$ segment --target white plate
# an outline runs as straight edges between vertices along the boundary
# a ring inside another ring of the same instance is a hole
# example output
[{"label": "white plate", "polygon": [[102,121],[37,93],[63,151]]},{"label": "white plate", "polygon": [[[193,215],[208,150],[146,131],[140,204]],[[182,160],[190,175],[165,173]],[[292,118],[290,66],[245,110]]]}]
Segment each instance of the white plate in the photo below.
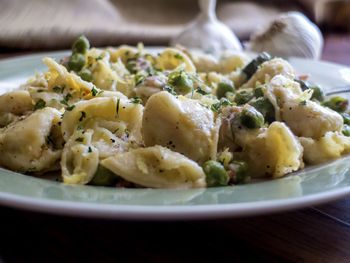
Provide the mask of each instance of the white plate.
[{"label": "white plate", "polygon": [[[69,185],[23,175],[6,170],[0,168],[0,204],[23,209],[66,215],[90,217],[143,220],[147,219],[158,220],[201,219],[255,215],[288,210],[319,204],[340,198],[350,194],[350,173],[349,169],[350,157],[344,157],[338,160],[318,166],[311,167],[293,174],[284,178],[252,184],[203,189],[183,190],[139,189],[123,189],[91,186]],[[295,58],[289,58],[290,62],[296,69],[299,74],[309,74],[312,82],[317,83],[327,90],[344,88],[350,85],[350,68],[330,63],[313,61]],[[0,94],[7,89],[16,87],[34,74],[34,70],[43,71],[47,68],[41,60],[44,56],[50,56],[58,59],[69,52],[65,51],[17,58],[0,61]],[[339,94],[343,97],[348,94]]]}]

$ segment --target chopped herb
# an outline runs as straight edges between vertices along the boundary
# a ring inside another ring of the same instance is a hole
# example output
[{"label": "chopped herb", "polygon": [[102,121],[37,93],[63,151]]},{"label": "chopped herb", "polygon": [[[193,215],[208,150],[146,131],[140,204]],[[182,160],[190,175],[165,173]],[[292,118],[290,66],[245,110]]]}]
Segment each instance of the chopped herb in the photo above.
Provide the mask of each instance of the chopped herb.
[{"label": "chopped herb", "polygon": [[126,51],[124,54],[128,56],[130,53],[129,51]]},{"label": "chopped herb", "polygon": [[174,90],[174,88],[168,85],[165,85],[163,89],[163,90],[168,92],[173,95],[176,96],[177,94]]},{"label": "chopped herb", "polygon": [[52,145],[53,148],[56,149],[56,144],[53,138],[51,132],[50,134],[47,138],[46,142],[48,143],[46,144]]},{"label": "chopped herb", "polygon": [[135,75],[135,86],[137,86],[142,83],[145,79],[145,76],[141,75]]},{"label": "chopped herb", "polygon": [[77,130],[82,130],[83,128],[83,126],[82,125],[78,125],[77,128]]},{"label": "chopped herb", "polygon": [[101,55],[97,57],[96,56],[95,61],[102,60],[103,59],[102,55]]},{"label": "chopped herb", "polygon": [[304,106],[306,105],[306,101],[304,100],[302,101],[301,102],[300,100],[299,105]]},{"label": "chopped herb", "polygon": [[211,93],[205,91],[199,87],[196,89],[196,92],[202,94],[203,95],[207,95]]},{"label": "chopped herb", "polygon": [[72,111],[75,107],[75,105],[72,105],[66,108],[67,111]]},{"label": "chopped herb", "polygon": [[233,102],[232,104],[227,98],[221,98],[220,101],[221,105],[224,106],[233,106]]},{"label": "chopped herb", "polygon": [[66,96],[65,97],[66,102],[67,101],[71,98],[72,98],[72,95],[69,93],[68,92]]},{"label": "chopped herb", "polygon": [[91,153],[92,151],[92,149],[89,145],[88,150],[88,152]]},{"label": "chopped herb", "polygon": [[96,90],[94,86],[91,91],[92,95],[92,96],[96,96],[98,94],[98,90],[97,89]]},{"label": "chopped herb", "polygon": [[84,138],[82,137],[78,137],[75,141],[79,142],[83,142],[84,140]]},{"label": "chopped herb", "polygon": [[55,92],[59,92],[63,93],[66,87],[66,85],[63,85],[62,88],[56,85],[56,86],[53,87],[53,89]]},{"label": "chopped herb", "polygon": [[81,117],[79,119],[80,123],[85,117],[86,119],[86,114],[83,110],[81,113]]},{"label": "chopped herb", "polygon": [[119,116],[119,111],[120,99],[118,98],[116,107],[116,111],[115,118],[118,118]]},{"label": "chopped herb", "polygon": [[201,103],[199,103],[201,106],[206,108],[208,109],[210,108],[206,105]]},{"label": "chopped herb", "polygon": [[38,93],[43,92],[45,91],[42,89],[38,89],[37,91]]},{"label": "chopped herb", "polygon": [[46,102],[42,99],[39,99],[34,106],[34,110],[42,109],[43,108],[46,106]]},{"label": "chopped herb", "polygon": [[173,56],[178,59],[183,59],[183,56],[182,56],[178,53]]},{"label": "chopped herb", "polygon": [[133,97],[131,101],[131,103],[137,104],[141,104],[142,103],[142,99],[138,98],[140,97],[134,96]]},{"label": "chopped herb", "polygon": [[54,86],[53,89],[55,92],[61,92],[61,88],[58,86]]},{"label": "chopped herb", "polygon": [[211,105],[211,109],[213,112],[217,112],[219,109],[221,105],[221,103],[219,102]]},{"label": "chopped herb", "polygon": [[218,112],[219,108],[222,106],[231,106],[234,104],[232,103],[226,98],[221,98],[220,102],[216,103],[211,105],[211,110],[214,112]]},{"label": "chopped herb", "polygon": [[61,100],[60,103],[65,105],[68,106],[69,106],[66,100]]}]

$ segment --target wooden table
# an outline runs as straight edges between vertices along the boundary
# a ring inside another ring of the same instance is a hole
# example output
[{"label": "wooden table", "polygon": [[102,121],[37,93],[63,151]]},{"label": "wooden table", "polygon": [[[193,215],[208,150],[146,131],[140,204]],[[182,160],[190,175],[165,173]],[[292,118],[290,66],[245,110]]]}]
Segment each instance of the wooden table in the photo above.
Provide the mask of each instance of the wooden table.
[{"label": "wooden table", "polygon": [[[75,262],[79,261],[90,262],[248,262],[350,262],[350,196],[340,200],[323,205],[295,211],[247,218],[201,221],[169,222],[137,222],[97,220],[48,215],[39,213],[21,211],[5,207],[0,207],[1,222],[0,231],[0,262]],[[326,37],[323,59],[344,64],[350,65],[350,37],[330,35]],[[12,52],[8,50],[0,54],[2,58],[23,54],[23,52]]]}]

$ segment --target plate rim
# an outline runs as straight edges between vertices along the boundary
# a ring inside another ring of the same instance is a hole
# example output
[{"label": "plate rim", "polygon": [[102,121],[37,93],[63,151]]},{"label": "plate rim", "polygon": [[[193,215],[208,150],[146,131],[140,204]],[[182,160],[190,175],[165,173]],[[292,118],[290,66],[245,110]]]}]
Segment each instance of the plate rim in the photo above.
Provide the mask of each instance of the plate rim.
[{"label": "plate rim", "polygon": [[35,197],[29,197],[10,193],[0,192],[0,205],[4,205],[10,207],[30,211],[41,212],[49,214],[70,216],[73,217],[83,217],[105,219],[149,220],[158,221],[181,220],[201,220],[255,216],[290,211],[296,209],[300,209],[329,202],[350,195],[350,186],[343,189],[328,190],[328,191],[309,195],[282,199],[265,200],[252,202],[246,202],[226,204],[187,205],[166,205],[162,206],[156,205],[129,205],[92,203],[84,202],[78,202],[63,200],[46,199]]}]

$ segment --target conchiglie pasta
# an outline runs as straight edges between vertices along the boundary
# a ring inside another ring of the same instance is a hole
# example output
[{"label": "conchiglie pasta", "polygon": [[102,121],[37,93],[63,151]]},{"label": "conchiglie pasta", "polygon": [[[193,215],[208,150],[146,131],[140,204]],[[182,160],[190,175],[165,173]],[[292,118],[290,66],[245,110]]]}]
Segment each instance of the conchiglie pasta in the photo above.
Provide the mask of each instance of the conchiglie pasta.
[{"label": "conchiglie pasta", "polygon": [[48,84],[47,88],[52,92],[55,86],[61,87],[66,86],[70,91],[70,92],[73,97],[77,97],[81,95],[86,98],[91,98],[91,91],[94,87],[93,84],[85,81],[75,74],[69,73],[65,67],[59,64],[50,58],[47,57],[43,59],[44,63],[48,66],[49,72],[45,73],[44,76],[47,80]]},{"label": "conchiglie pasta", "polygon": [[142,140],[141,131],[141,125],[143,106],[139,104],[134,104],[129,101],[122,98],[110,97],[100,97],[85,101],[81,101],[77,103],[72,111],[65,112],[61,127],[63,136],[67,142],[69,138],[79,126],[84,127],[89,126],[96,120],[100,119],[115,122],[125,123],[125,131],[118,131],[121,132],[127,132],[127,136],[126,140],[130,142],[130,143],[141,144]]},{"label": "conchiglie pasta", "polygon": [[184,63],[185,65],[185,70],[188,72],[195,73],[196,69],[193,63],[189,57],[183,52],[177,49],[173,48],[167,48],[161,53],[160,53],[156,59],[156,63],[158,67],[164,70],[173,70],[179,66]]},{"label": "conchiglie pasta", "polygon": [[101,164],[124,179],[142,186],[156,188],[198,188],[206,186],[205,177],[203,170],[197,163],[178,153],[172,151],[164,147],[158,146],[151,147],[135,149],[125,153],[120,153],[103,160]]},{"label": "conchiglie pasta", "polygon": [[4,94],[0,96],[0,127],[3,127],[16,120],[21,116],[33,109],[34,104],[29,92],[24,90],[16,90],[11,92]]},{"label": "conchiglie pasta", "polygon": [[257,84],[261,85],[262,84],[268,83],[273,77],[277,75],[281,75],[287,78],[291,79],[295,78],[296,74],[293,68],[287,61],[280,58],[276,58],[265,62],[261,65],[256,72],[241,88],[255,88]]},{"label": "conchiglie pasta", "polygon": [[329,131],[340,131],[343,125],[343,121],[341,116],[338,113],[315,102],[310,100],[312,94],[307,91],[303,92],[302,91],[298,83],[282,75],[278,75],[273,78],[269,84],[264,87],[264,93],[269,100],[273,104],[275,111],[275,116],[276,120],[283,121],[287,124],[296,136],[319,138]]},{"label": "conchiglie pasta", "polygon": [[59,169],[57,165],[61,155],[61,150],[54,145],[50,145],[48,139],[54,126],[60,121],[60,112],[52,108],[43,108],[45,109],[35,111],[22,120],[17,121],[0,130],[0,165],[18,171],[23,171],[30,170],[38,172],[53,170]]},{"label": "conchiglie pasta", "polygon": [[238,68],[240,68],[247,64],[249,60],[248,56],[241,52],[237,51],[229,50],[225,50],[227,51],[222,52],[220,56],[219,65],[219,69],[218,71],[224,74],[226,74],[230,73]]},{"label": "conchiglie pasta", "polygon": [[215,120],[214,113],[201,105],[197,101],[181,97],[177,98],[167,92],[160,92],[150,97],[145,107],[142,124],[143,136],[146,146],[161,145],[183,154],[199,163],[215,158],[217,151],[218,131],[220,123],[219,119]]},{"label": "conchiglie pasta", "polygon": [[347,137],[342,134],[338,132],[330,132],[325,133],[325,135],[318,139],[316,139],[301,137],[299,139],[304,149],[304,155],[303,157],[305,161],[310,164],[316,164],[340,157],[341,155],[350,151],[350,137]]},{"label": "conchiglie pasta", "polygon": [[245,145],[242,145],[243,149],[242,156],[248,163],[251,170],[252,176],[256,177],[268,175],[272,175],[274,177],[280,177],[288,173],[298,170],[304,166],[302,159],[303,149],[300,143],[290,130],[284,123],[279,122],[275,122],[270,125],[268,129],[255,137],[251,136],[249,141],[245,141]]},{"label": "conchiglie pasta", "polygon": [[63,182],[73,184],[87,184],[93,177],[97,169],[99,162],[99,155],[98,151],[91,143],[91,139],[94,131],[90,129],[84,131],[78,130],[72,135],[66,143],[62,153],[61,164]]},{"label": "conchiglie pasta", "polygon": [[112,70],[108,63],[102,60],[98,60],[96,64],[92,70],[93,81],[95,85],[99,88],[103,90],[113,90],[121,92],[126,95],[129,96],[132,94],[133,90],[132,85],[125,80],[120,76],[118,75],[116,71]]},{"label": "conchiglie pasta", "polygon": [[342,130],[343,125],[343,120],[340,114],[328,108],[323,107],[315,102],[311,101],[306,101],[305,105],[301,105],[299,101],[295,100],[290,100],[284,104],[282,110],[282,118],[291,129],[296,136],[309,137],[316,139],[322,137],[326,133],[330,131],[333,132]]},{"label": "conchiglie pasta", "polygon": [[134,47],[126,45],[122,45],[121,47],[115,48],[111,47],[107,48],[108,53],[109,52],[111,59],[111,61],[115,63],[116,62],[117,62],[120,58],[123,63],[126,63],[128,58],[133,57],[135,57],[138,52],[138,49]]}]

